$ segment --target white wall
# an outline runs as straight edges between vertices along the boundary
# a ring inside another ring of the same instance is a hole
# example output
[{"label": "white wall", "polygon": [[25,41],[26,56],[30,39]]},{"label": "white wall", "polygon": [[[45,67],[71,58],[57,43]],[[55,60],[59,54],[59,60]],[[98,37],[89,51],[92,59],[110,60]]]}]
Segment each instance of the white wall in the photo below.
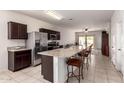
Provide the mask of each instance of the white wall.
[{"label": "white wall", "polygon": [[[109,35],[110,33],[110,23],[106,23],[106,24],[97,25],[94,27],[91,28],[93,29],[89,29],[89,33],[94,34],[95,34],[95,36],[97,40],[95,41],[96,47],[97,49],[101,49],[101,33],[98,32],[104,31],[102,30],[108,31]],[[83,30],[81,29],[68,29],[70,30],[65,30],[61,31],[62,37],[62,41],[61,39],[62,44],[69,43],[75,43],[75,34],[76,32],[80,32]]]},{"label": "white wall", "polygon": [[[111,60],[117,69],[121,71],[123,74],[124,77],[124,64],[123,60],[124,56],[124,43],[123,45],[124,41],[124,11],[120,10],[122,11],[117,10],[119,11],[115,11],[111,19]],[[121,49],[121,51],[117,50],[120,49]]]},{"label": "white wall", "polygon": [[[48,23],[38,20],[28,16],[12,12],[13,11],[0,11],[0,69],[7,69],[8,65],[8,56],[7,47],[16,46],[23,46],[25,45],[25,41],[23,40],[8,40],[8,33],[7,22],[12,21],[22,23],[29,25],[28,26],[27,28],[28,32],[37,31],[39,31],[39,28],[47,28],[54,29],[60,31],[64,31],[66,30],[61,28]],[[64,41],[65,40],[62,40],[62,44]],[[60,38],[63,39],[63,38],[64,37]],[[63,36],[63,33],[62,34]]]}]

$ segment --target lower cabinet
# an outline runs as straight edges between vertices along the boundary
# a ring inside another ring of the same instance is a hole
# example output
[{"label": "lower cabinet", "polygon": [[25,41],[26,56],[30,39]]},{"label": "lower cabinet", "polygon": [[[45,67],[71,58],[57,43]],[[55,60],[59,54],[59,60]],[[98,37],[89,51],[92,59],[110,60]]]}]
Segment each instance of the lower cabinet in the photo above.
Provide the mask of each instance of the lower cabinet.
[{"label": "lower cabinet", "polygon": [[51,56],[42,55],[41,57],[42,63],[41,67],[42,71],[41,69],[42,72],[41,73],[43,76],[43,78],[51,82],[54,82],[53,78],[54,80],[53,76],[54,77],[53,73],[54,75],[53,70],[53,57]]},{"label": "lower cabinet", "polygon": [[15,52],[9,51],[8,54],[8,69],[12,71],[16,71],[22,69],[31,65],[31,50],[26,50],[24,51],[13,51]]}]

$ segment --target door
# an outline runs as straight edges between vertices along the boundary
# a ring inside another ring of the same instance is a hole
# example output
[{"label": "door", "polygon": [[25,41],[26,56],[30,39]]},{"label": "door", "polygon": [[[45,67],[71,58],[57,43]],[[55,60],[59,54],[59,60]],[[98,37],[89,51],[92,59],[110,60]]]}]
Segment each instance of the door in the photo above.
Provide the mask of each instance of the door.
[{"label": "door", "polygon": [[122,71],[123,67],[122,64],[123,66],[123,56],[124,58],[123,53],[124,53],[123,50],[124,47],[123,42],[124,34],[123,36],[122,22],[118,22],[117,24],[116,22],[116,27],[115,36],[113,38],[115,37],[115,40],[114,47],[115,45],[114,50],[115,55],[114,53],[114,55],[115,59],[114,57],[115,62],[114,63],[116,68],[120,71]]},{"label": "door", "polygon": [[117,43],[121,43],[118,45],[120,45],[120,49],[117,50],[120,51],[120,65],[121,71],[123,74],[124,76],[124,64],[123,60],[124,56],[124,43],[123,45],[124,41],[124,35],[123,22],[121,22],[120,27],[121,27],[120,36],[120,42]]},{"label": "door", "polygon": [[117,29],[116,27],[116,36],[115,41],[116,39],[115,47],[115,51],[116,55],[115,53],[116,59],[116,68],[119,70],[121,70],[121,50],[120,52],[121,48],[121,43],[120,45],[121,37],[121,25],[122,24],[118,23],[116,25]]},{"label": "door", "polygon": [[107,37],[109,37],[107,32],[106,31],[102,31],[102,55],[109,56],[109,38]]},{"label": "door", "polygon": [[116,54],[115,49],[115,44],[116,46],[115,41],[115,35],[113,34],[111,38],[111,62],[113,62],[113,64],[116,64],[115,55]]},{"label": "door", "polygon": [[111,28],[111,61],[115,66],[116,62],[116,54],[115,56],[116,52],[115,50],[117,49],[115,49],[116,45],[116,24],[114,23],[115,24],[110,24],[112,25]]},{"label": "door", "polygon": [[91,46],[89,45],[93,44],[92,48],[94,48],[94,36],[87,36],[87,46]]},{"label": "door", "polygon": [[94,48],[94,36],[90,35],[88,35],[88,37],[87,35],[85,39],[85,36],[79,36],[79,45],[81,45],[85,46],[86,42],[85,40],[87,40],[87,46],[91,46],[89,45],[93,44],[92,48]]}]

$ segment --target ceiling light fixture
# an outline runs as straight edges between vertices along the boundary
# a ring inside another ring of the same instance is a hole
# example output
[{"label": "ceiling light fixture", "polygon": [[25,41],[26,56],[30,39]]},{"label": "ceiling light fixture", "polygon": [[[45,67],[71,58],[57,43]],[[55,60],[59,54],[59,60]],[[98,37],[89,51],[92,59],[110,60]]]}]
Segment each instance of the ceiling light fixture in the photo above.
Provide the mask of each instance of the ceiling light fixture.
[{"label": "ceiling light fixture", "polygon": [[88,31],[88,27],[85,27],[85,28],[81,30],[85,33],[89,32]]},{"label": "ceiling light fixture", "polygon": [[85,32],[88,32],[88,28],[85,28]]},{"label": "ceiling light fixture", "polygon": [[63,17],[54,11],[48,10],[43,11],[46,12],[44,13],[58,20],[61,20]]}]

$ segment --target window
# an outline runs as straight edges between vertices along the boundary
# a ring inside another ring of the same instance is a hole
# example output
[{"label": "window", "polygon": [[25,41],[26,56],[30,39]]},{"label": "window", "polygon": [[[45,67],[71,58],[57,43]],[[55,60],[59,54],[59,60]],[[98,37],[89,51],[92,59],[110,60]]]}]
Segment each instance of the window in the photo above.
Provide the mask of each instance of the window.
[{"label": "window", "polygon": [[[87,36],[87,46],[91,46],[89,45],[94,44],[94,37],[95,36]],[[79,45],[85,45],[85,36],[79,36]],[[94,45],[93,46],[92,48],[94,48]]]}]

